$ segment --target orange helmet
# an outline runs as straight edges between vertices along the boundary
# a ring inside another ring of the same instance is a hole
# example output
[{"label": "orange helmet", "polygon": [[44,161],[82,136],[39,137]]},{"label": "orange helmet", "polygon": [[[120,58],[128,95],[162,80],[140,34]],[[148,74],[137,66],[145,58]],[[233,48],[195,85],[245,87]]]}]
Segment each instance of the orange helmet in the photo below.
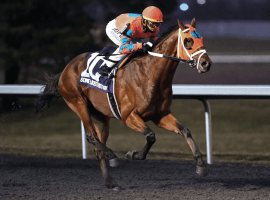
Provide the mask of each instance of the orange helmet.
[{"label": "orange helmet", "polygon": [[159,8],[158,8],[154,6],[150,6],[146,8],[145,8],[142,13],[143,18],[147,20],[152,22],[156,22],[158,23],[163,22],[163,15]]}]

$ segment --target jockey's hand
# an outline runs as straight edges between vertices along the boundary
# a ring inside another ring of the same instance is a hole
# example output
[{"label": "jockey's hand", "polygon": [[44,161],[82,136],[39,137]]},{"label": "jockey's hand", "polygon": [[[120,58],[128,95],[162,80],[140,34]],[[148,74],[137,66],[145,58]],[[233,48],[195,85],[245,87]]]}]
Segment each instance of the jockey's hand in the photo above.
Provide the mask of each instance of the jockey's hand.
[{"label": "jockey's hand", "polygon": [[152,45],[151,47],[150,45],[147,41],[147,43],[143,43],[142,48],[142,52],[146,53],[147,52],[151,49]]}]

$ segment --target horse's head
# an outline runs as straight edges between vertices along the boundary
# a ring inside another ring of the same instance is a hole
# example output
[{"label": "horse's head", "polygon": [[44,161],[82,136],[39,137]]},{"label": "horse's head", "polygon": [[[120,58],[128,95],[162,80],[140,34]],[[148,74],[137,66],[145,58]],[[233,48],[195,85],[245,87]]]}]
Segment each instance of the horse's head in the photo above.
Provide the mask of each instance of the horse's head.
[{"label": "horse's head", "polygon": [[178,42],[178,51],[177,53],[180,58],[188,60],[194,60],[194,61],[191,65],[196,67],[199,73],[204,73],[210,70],[210,69],[212,62],[210,58],[209,58],[203,45],[203,37],[196,31],[195,27],[196,23],[195,18],[191,21],[191,25],[183,25],[183,23],[182,22],[178,20],[179,29]]}]

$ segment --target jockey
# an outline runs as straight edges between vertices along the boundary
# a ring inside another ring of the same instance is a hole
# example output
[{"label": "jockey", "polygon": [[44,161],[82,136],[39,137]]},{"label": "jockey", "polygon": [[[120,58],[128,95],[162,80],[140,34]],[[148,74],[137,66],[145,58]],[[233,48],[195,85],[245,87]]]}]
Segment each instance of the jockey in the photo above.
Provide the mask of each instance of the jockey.
[{"label": "jockey", "polygon": [[106,27],[106,33],[108,36],[118,47],[113,54],[121,54],[114,56],[110,56],[109,59],[105,59],[99,70],[99,73],[104,76],[108,75],[115,63],[121,60],[125,55],[138,50],[142,49],[143,52],[147,52],[151,48],[152,44],[151,42],[143,43],[143,38],[149,38],[152,40],[156,41],[159,34],[159,27],[163,19],[163,15],[159,8],[153,6],[149,6],[143,10],[142,14],[137,14],[129,13],[120,15],[108,23]]}]

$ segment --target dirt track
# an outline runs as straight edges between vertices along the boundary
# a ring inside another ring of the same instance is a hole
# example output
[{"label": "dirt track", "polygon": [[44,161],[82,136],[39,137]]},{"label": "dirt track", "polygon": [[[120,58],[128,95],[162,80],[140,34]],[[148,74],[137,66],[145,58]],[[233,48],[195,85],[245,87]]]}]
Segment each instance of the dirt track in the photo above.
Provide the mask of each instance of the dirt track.
[{"label": "dirt track", "polygon": [[37,158],[18,156],[0,154],[0,199],[115,199],[119,200],[138,199],[225,199],[270,199],[270,166],[253,166],[249,164],[215,164],[208,166],[209,174],[206,178],[199,177],[195,172],[195,162],[187,161],[152,160],[136,161],[120,160],[121,164],[121,168],[110,168],[111,174],[116,182],[122,187],[122,191],[112,191],[105,188],[100,169],[97,161],[92,159],[85,160],[72,158]]}]

